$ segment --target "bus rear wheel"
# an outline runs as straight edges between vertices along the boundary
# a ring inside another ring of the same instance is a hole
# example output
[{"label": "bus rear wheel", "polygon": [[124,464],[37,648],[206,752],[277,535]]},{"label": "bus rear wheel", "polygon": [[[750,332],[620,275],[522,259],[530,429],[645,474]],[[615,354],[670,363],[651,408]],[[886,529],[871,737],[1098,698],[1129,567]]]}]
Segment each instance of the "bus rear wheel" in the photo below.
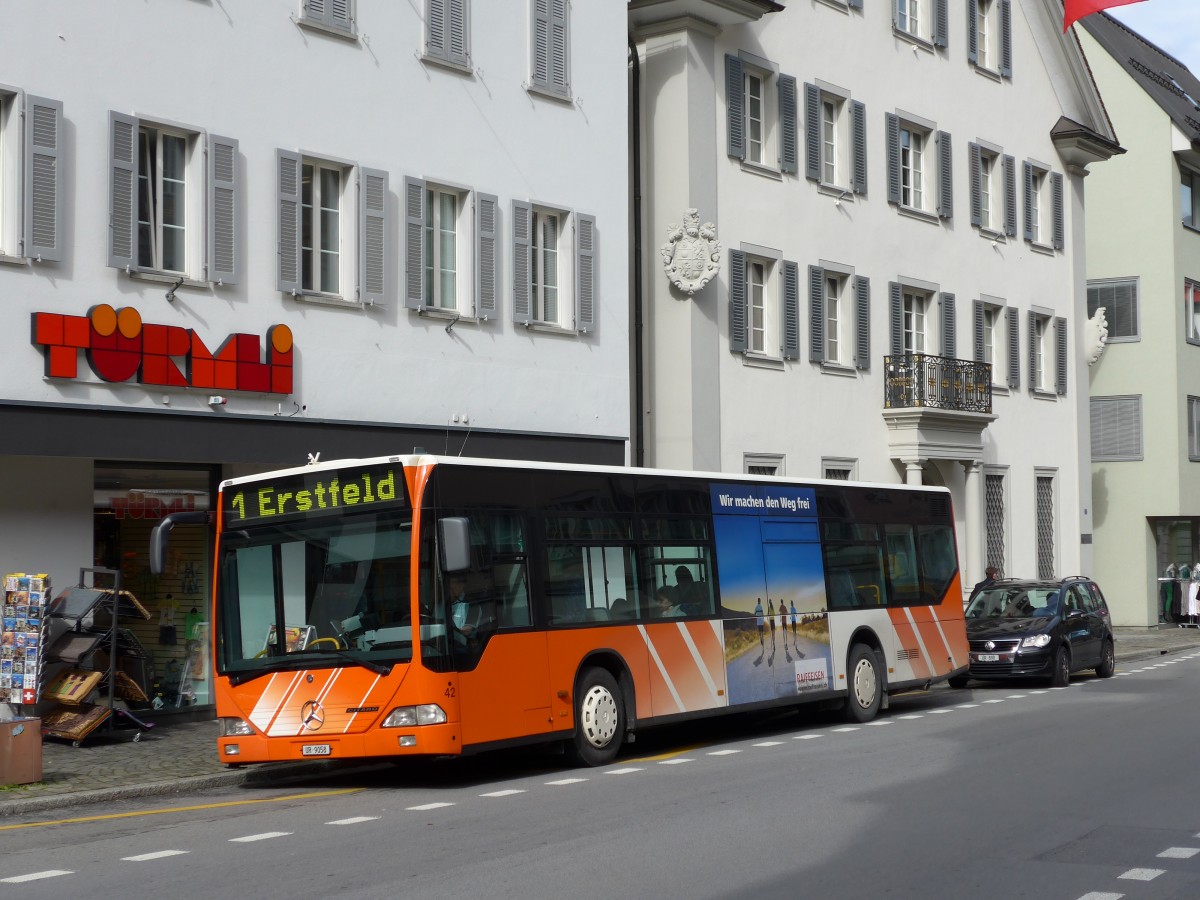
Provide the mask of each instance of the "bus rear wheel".
[{"label": "bus rear wheel", "polygon": [[576,695],[576,728],[569,750],[575,763],[586,766],[600,766],[611,762],[617,754],[625,735],[625,715],[621,693],[616,680],[609,671],[599,668],[591,668],[584,671],[579,680]]},{"label": "bus rear wheel", "polygon": [[846,717],[849,721],[862,723],[872,720],[876,715],[882,703],[883,682],[880,671],[878,658],[874,650],[864,644],[856,643],[851,648],[848,659],[847,676],[849,683],[849,692],[845,702]]}]

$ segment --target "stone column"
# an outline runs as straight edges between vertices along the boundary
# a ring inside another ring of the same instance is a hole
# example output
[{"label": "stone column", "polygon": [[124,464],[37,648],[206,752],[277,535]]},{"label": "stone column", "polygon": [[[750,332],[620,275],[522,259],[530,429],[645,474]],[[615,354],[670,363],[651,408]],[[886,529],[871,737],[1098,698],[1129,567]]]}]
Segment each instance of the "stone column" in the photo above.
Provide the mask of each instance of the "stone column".
[{"label": "stone column", "polygon": [[967,575],[963,583],[973,583],[981,579],[985,562],[986,537],[984,533],[982,514],[981,476],[982,466],[978,460],[962,461],[965,474],[964,491],[965,522],[964,551],[962,558],[962,571]]},{"label": "stone column", "polygon": [[906,467],[906,484],[910,485],[919,486],[923,484],[922,469],[925,460],[918,458],[909,458],[902,460]]}]

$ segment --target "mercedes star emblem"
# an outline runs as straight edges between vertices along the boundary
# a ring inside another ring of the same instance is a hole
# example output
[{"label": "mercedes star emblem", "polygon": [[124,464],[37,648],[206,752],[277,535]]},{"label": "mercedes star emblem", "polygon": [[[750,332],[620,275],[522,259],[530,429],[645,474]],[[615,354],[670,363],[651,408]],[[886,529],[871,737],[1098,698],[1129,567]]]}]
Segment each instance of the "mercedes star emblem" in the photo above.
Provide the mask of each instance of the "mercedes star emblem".
[{"label": "mercedes star emblem", "polygon": [[304,703],[301,710],[301,719],[303,726],[310,730],[317,730],[321,728],[325,719],[325,713],[321,704],[314,700],[309,700]]}]

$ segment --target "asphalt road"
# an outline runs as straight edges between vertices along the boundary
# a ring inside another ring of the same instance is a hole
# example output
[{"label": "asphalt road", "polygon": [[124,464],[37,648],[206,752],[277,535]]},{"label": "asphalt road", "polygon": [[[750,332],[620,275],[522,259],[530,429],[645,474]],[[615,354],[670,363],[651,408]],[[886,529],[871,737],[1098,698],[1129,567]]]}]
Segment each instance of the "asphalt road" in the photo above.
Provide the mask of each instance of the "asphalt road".
[{"label": "asphalt road", "polygon": [[1194,700],[1200,692],[1200,651],[1131,668],[1108,680],[1077,678],[1071,688],[1050,690],[1036,684],[937,689],[896,699],[876,723],[855,728],[811,712],[646,733],[614,766],[572,771],[550,756],[530,752],[407,767],[387,767],[286,791],[245,788],[70,810],[69,815],[13,818],[0,827],[0,895],[25,898],[98,897],[281,897],[694,898],[1029,898],[1107,900],[1200,897],[1200,807],[1190,781],[1200,735]]}]

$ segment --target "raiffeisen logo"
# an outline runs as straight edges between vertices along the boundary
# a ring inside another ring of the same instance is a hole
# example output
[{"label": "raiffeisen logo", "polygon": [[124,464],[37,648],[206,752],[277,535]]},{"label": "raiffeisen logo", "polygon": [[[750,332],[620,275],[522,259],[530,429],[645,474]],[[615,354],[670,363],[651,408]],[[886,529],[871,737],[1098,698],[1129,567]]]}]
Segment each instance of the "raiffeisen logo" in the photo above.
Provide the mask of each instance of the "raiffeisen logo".
[{"label": "raiffeisen logo", "polygon": [[287,325],[276,325],[267,330],[267,361],[263,362],[259,336],[250,334],[230,334],[214,354],[194,331],[187,328],[143,323],[139,312],[131,306],[115,310],[108,303],[94,306],[85,317],[38,312],[32,315],[33,344],[44,348],[45,374],[48,378],[78,379],[78,354],[82,349],[94,374],[105,382],[120,383],[135,379],[139,384],[216,390],[287,394],[293,391],[293,336]]}]

